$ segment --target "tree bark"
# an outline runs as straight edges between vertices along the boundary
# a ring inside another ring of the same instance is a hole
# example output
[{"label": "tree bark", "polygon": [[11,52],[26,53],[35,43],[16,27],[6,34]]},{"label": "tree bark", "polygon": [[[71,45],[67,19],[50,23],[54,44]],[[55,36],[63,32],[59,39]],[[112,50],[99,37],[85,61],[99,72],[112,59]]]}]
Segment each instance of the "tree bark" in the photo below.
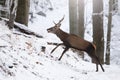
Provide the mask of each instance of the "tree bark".
[{"label": "tree bark", "polygon": [[12,0],[10,6],[11,4],[10,9],[10,15],[8,25],[10,30],[11,29],[14,27],[15,16],[16,18],[15,14],[16,14],[17,7],[18,3],[17,5],[18,1],[19,0]]},{"label": "tree bark", "polygon": [[[84,38],[84,0],[78,0],[78,35],[83,38]],[[81,54],[79,55],[83,58],[81,59],[84,59],[84,52],[80,52]]]},{"label": "tree bark", "polygon": [[108,65],[110,64],[110,47],[111,37],[111,33],[112,19],[112,10],[113,0],[109,0],[109,10],[108,23],[107,34],[107,38],[106,51],[106,59],[105,57],[106,61],[105,63]]},{"label": "tree bark", "polygon": [[77,0],[69,0],[69,9],[70,23],[70,33],[78,35],[78,26],[77,23],[78,25],[77,18],[78,20],[77,15]]},{"label": "tree bark", "polygon": [[80,33],[78,33],[83,39],[84,37],[84,0],[78,0],[78,13],[79,17],[78,22],[78,32]]},{"label": "tree bark", "polygon": [[93,41],[96,45],[96,53],[99,58],[102,64],[103,62],[104,64],[104,37],[103,24],[103,1],[101,0],[93,0]]},{"label": "tree bark", "polygon": [[29,12],[30,0],[18,0],[18,6],[17,11],[16,20],[15,21],[17,22],[25,25],[28,26],[28,22]]}]

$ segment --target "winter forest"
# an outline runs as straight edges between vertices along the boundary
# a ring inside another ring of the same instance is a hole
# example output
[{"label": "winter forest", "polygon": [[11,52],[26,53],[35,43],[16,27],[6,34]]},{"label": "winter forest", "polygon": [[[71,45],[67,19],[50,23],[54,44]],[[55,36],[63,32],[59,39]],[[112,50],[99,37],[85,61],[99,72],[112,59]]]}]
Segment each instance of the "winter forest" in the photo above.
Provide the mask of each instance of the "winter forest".
[{"label": "winter forest", "polygon": [[58,0],[4,0],[0,0],[0,80],[120,80],[120,40],[120,0]]}]

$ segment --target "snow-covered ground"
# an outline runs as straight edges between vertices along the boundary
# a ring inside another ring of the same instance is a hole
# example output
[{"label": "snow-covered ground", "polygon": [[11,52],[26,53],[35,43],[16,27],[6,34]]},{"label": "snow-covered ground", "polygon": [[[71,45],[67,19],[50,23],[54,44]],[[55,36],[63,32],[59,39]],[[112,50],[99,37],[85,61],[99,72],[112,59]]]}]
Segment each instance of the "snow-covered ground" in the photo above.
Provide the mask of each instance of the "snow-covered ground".
[{"label": "snow-covered ground", "polygon": [[[68,51],[63,57],[61,61],[57,60],[61,54],[64,48],[60,47],[52,54],[50,54],[50,51],[56,46],[50,45],[48,45],[47,42],[56,42],[60,43],[61,42],[55,35],[47,33],[46,29],[54,25],[53,21],[57,22],[58,21],[65,15],[65,19],[62,23],[61,29],[67,32],[69,32],[69,16],[68,11],[69,13],[68,6],[68,0],[61,0],[59,1],[51,0],[53,11],[46,11],[47,16],[45,17],[40,16],[36,14],[35,10],[34,12],[34,16],[37,17],[33,19],[33,22],[29,21],[29,29],[30,29],[42,35],[44,37],[42,38],[38,38],[34,36],[26,35],[21,35],[13,34],[13,32],[8,29],[4,22],[5,21],[0,21],[0,80],[119,80],[120,78],[119,73],[120,75],[120,58],[119,60],[120,54],[119,55],[120,49],[120,45],[119,47],[120,40],[119,36],[120,32],[120,16],[116,15],[113,16],[113,23],[114,27],[112,27],[111,52],[111,65],[103,65],[104,69],[105,67],[105,72],[101,72],[100,66],[99,68],[99,72],[95,72],[96,65],[92,63],[89,61],[83,61],[76,53],[71,50]],[[42,47],[46,47],[46,51],[42,53],[41,49]],[[90,34],[86,34],[86,36],[91,37]],[[91,24],[87,26],[89,30],[89,28]],[[85,0],[89,2],[92,0]],[[40,0],[35,0],[38,1]]]}]

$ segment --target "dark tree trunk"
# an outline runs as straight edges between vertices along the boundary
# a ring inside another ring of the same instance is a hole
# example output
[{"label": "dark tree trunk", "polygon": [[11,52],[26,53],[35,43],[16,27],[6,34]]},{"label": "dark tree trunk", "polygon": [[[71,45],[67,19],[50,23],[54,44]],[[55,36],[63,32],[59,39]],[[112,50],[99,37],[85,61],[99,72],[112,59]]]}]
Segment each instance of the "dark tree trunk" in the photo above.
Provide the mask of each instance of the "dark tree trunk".
[{"label": "dark tree trunk", "polygon": [[78,22],[77,17],[77,0],[69,0],[69,8],[70,22],[70,33],[78,35],[78,23],[77,20]]},{"label": "dark tree trunk", "polygon": [[103,62],[104,64],[104,37],[103,24],[103,13],[102,15],[103,9],[103,1],[101,0],[93,0],[93,40],[96,45],[96,53],[99,58],[102,64]]},{"label": "dark tree trunk", "polygon": [[83,39],[84,37],[84,0],[78,0],[78,11],[79,9],[78,13],[79,17],[78,22],[78,30],[79,34]]},{"label": "dark tree trunk", "polygon": [[[78,21],[78,35],[83,38],[84,38],[84,0],[78,0],[78,16],[79,14]],[[84,52],[80,52],[82,53],[80,54],[83,60],[84,58]]]},{"label": "dark tree trunk", "polygon": [[108,23],[107,34],[107,38],[106,51],[106,59],[105,57],[106,61],[105,63],[108,65],[110,64],[110,47],[111,37],[111,33],[112,19],[112,12],[113,8],[112,10],[113,0],[109,0],[109,10]]},{"label": "dark tree trunk", "polygon": [[18,0],[18,6],[17,11],[16,20],[15,21],[17,22],[25,25],[28,26],[28,22],[29,12],[30,0]]}]

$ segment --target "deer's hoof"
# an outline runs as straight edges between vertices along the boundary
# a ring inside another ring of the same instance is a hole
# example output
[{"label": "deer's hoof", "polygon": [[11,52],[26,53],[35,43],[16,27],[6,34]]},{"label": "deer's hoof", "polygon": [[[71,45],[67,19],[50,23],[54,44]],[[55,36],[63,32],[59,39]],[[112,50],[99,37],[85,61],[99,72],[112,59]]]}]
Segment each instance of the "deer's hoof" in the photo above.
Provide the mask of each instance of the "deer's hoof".
[{"label": "deer's hoof", "polygon": [[98,72],[98,70],[95,71]]},{"label": "deer's hoof", "polygon": [[58,61],[62,60],[60,59],[59,57]]}]

